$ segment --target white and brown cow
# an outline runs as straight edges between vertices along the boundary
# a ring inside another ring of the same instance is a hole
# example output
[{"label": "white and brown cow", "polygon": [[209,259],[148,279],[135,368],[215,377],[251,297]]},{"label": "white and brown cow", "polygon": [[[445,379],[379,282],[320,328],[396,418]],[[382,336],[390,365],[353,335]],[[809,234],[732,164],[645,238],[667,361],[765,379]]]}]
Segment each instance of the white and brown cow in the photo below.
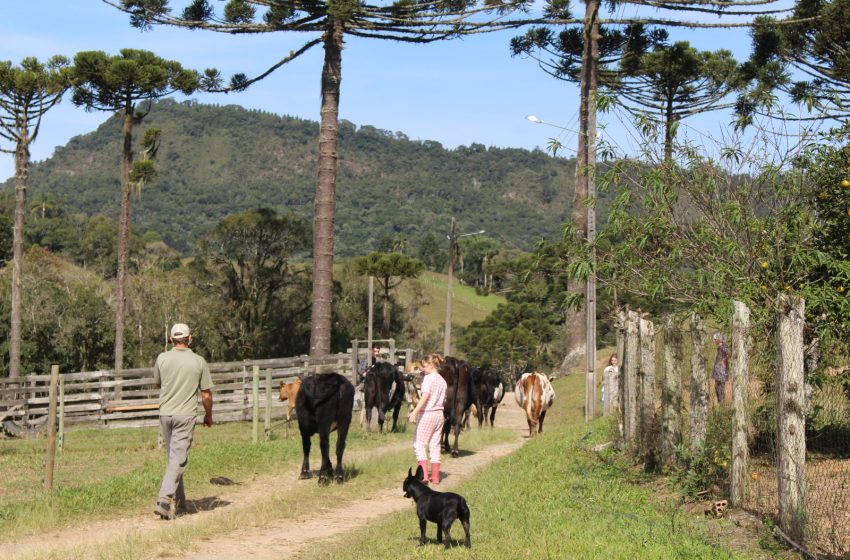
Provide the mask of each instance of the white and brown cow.
[{"label": "white and brown cow", "polygon": [[524,373],[515,386],[515,397],[519,406],[525,410],[529,429],[529,438],[543,431],[543,423],[547,409],[551,406],[555,398],[555,392],[548,377],[541,372]]}]

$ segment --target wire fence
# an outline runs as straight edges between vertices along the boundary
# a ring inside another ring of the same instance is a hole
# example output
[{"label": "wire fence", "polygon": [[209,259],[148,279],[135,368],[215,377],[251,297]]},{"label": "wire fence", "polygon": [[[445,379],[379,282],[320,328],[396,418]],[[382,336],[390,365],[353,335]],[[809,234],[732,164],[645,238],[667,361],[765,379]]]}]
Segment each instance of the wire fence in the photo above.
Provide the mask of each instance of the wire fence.
[{"label": "wire fence", "polygon": [[[604,377],[604,414],[616,416],[622,445],[649,468],[664,468],[682,479],[694,495],[728,498],[729,505],[753,512],[775,526],[775,535],[810,558],[850,559],[850,393],[846,370],[830,371],[817,375],[816,345],[803,345],[803,302],[799,298],[780,298],[777,310],[778,335],[775,341],[757,339],[749,333],[749,309],[736,302],[731,337],[718,336],[718,342],[711,342],[699,316],[692,315],[683,321],[669,316],[660,327],[628,309],[619,314],[617,329],[621,367]],[[726,356],[728,381],[718,384],[713,366],[717,355]],[[773,355],[766,363],[750,364],[750,355]],[[805,381],[818,377],[816,386]]]}]

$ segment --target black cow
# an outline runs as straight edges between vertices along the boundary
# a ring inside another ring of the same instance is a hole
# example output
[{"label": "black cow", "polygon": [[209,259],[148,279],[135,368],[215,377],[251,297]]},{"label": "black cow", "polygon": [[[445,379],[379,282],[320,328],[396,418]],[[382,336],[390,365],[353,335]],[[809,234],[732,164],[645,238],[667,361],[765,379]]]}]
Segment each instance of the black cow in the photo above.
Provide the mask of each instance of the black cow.
[{"label": "black cow", "polygon": [[496,411],[504,396],[504,386],[500,374],[488,365],[472,369],[472,376],[475,389],[475,396],[476,414],[478,419],[479,429],[486,421],[489,413],[489,425],[493,428]]},{"label": "black cow", "polygon": [[[461,430],[464,414],[474,402],[475,395],[470,368],[466,362],[447,355],[439,371],[440,375],[446,380],[447,388],[444,409],[443,452],[451,452],[452,457],[459,457],[458,437]],[[454,446],[449,446],[449,434],[454,429]]]},{"label": "black cow", "polygon": [[405,387],[403,375],[394,365],[386,362],[380,362],[373,365],[366,373],[363,387],[367,428],[371,427],[372,407],[377,408],[379,429],[383,432],[387,411],[393,410],[393,422],[391,431],[395,431],[398,417],[405,395]]},{"label": "black cow", "polygon": [[319,484],[328,484],[332,473],[332,465],[329,455],[329,436],[331,431],[337,430],[336,457],[336,468],[333,472],[338,483],[343,482],[344,476],[342,460],[347,434],[351,423],[354,397],[354,388],[351,382],[339,373],[330,374],[312,374],[305,377],[296,398],[296,411],[304,455],[300,479],[306,479],[311,477],[309,462],[312,435],[318,433],[322,458],[322,463],[319,473]]}]

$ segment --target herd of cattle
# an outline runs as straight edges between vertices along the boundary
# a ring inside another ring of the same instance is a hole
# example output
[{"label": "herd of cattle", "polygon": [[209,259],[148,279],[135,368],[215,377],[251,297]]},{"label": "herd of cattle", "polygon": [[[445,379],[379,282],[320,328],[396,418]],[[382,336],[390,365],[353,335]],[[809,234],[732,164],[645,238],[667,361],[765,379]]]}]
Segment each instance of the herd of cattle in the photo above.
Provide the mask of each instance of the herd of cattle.
[{"label": "herd of cattle", "polygon": [[[338,483],[343,481],[344,475],[342,460],[346,440],[353,414],[355,391],[353,384],[343,374],[328,374],[308,375],[288,384],[280,382],[280,401],[288,401],[287,420],[294,407],[302,440],[303,460],[300,478],[311,478],[309,458],[312,436],[318,433],[322,460],[319,472],[319,484],[328,484],[332,475]],[[496,411],[504,396],[504,385],[500,374],[490,366],[472,368],[463,360],[447,356],[439,370],[440,375],[446,380],[447,388],[444,410],[443,450],[455,457],[459,457],[458,438],[463,428],[468,426],[473,409],[480,428],[488,422],[493,427]],[[394,432],[402,404],[407,401],[414,407],[419,397],[415,383],[422,373],[420,362],[409,363],[404,373],[390,363],[379,362],[372,366],[363,378],[364,408],[367,429],[371,424],[373,408],[377,410],[379,430],[383,432],[388,414],[392,414],[392,429]],[[556,397],[549,378],[544,373],[524,373],[516,384],[514,393],[517,403],[525,411],[529,429],[529,437],[541,432],[546,412]],[[336,453],[336,468],[332,466],[329,453],[329,436],[333,430],[337,430]],[[454,440],[450,446],[450,436],[453,432]]]}]

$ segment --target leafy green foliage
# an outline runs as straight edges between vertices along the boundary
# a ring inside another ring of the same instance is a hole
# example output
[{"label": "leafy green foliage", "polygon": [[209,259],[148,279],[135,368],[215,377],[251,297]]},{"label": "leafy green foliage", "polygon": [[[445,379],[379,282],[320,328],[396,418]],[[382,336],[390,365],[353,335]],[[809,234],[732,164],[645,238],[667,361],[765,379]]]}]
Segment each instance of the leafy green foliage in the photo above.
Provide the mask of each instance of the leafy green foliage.
[{"label": "leafy green foliage", "polygon": [[531,368],[538,369],[542,366],[551,366],[555,357],[549,354],[550,347],[558,331],[550,318],[548,311],[528,303],[507,303],[500,306],[483,321],[475,321],[462,331],[458,339],[458,346],[464,348],[468,360],[474,364],[490,364],[508,373],[510,380],[516,380],[520,373]]},{"label": "leafy green foliage", "polygon": [[[651,305],[663,305],[667,310],[688,309],[723,320],[731,316],[731,301],[737,299],[750,304],[756,328],[771,332],[774,298],[779,291],[804,289],[811,254],[804,251],[809,245],[817,222],[802,198],[800,173],[765,164],[718,162],[691,152],[685,165],[666,164],[653,166],[625,161],[614,166],[603,179],[618,190],[617,199],[610,209],[608,225],[599,235],[610,242],[599,261],[599,278],[618,292],[641,297]],[[735,172],[745,165],[749,166],[745,172]]]},{"label": "leafy green foliage", "polygon": [[501,250],[501,244],[495,239],[489,236],[476,235],[458,239],[458,247],[461,269],[459,278],[468,285],[477,286],[484,286],[486,282],[486,277],[489,272],[489,264],[492,260]]},{"label": "leafy green foliage", "polygon": [[440,246],[436,235],[432,232],[427,232],[422,238],[419,245],[417,255],[427,269],[433,271],[438,270],[442,270],[447,266],[448,260],[448,255],[446,250]]},{"label": "leafy green foliage", "polygon": [[[26,253],[23,278],[23,307],[27,313],[23,322],[21,360],[25,372],[49,373],[51,364],[58,364],[61,371],[76,371],[109,368],[113,350],[114,326],[111,309],[107,303],[109,287],[93,273],[79,270],[43,249],[35,248]],[[2,272],[3,289],[0,293],[0,308],[6,317],[10,312],[10,270],[7,266]],[[3,338],[2,351],[8,351],[9,322],[1,322],[0,329]]]},{"label": "leafy green foliage", "polygon": [[202,78],[196,71],[184,69],[178,62],[161,58],[149,51],[134,49],[122,49],[119,55],[111,56],[101,51],[86,51],[78,53],[74,59],[75,82],[72,99],[75,105],[82,106],[89,110],[131,110],[138,101],[157,99],[179,91],[184,94],[190,94],[202,86]]},{"label": "leafy green foliage", "polygon": [[[794,12],[783,21],[768,17],[758,18],[753,29],[753,53],[745,68],[748,74],[757,80],[757,84],[738,105],[744,124],[751,122],[752,114],[765,106],[769,108],[777,103],[771,91],[778,90],[789,94],[795,102],[803,103],[809,112],[846,121],[850,113],[846,100],[850,89],[850,51],[846,48],[850,34],[850,3],[846,0],[801,0],[796,2]],[[795,74],[792,69],[802,71]],[[804,75],[802,80],[796,78]]]},{"label": "leafy green foliage", "polygon": [[423,263],[417,259],[398,253],[371,253],[364,257],[359,257],[354,261],[358,274],[375,277],[383,293],[382,301],[383,305],[382,335],[385,339],[390,336],[390,314],[391,294],[405,279],[416,278],[423,268]]},{"label": "leafy green foliage", "polygon": [[729,466],[732,462],[732,411],[729,407],[719,406],[711,409],[706,420],[705,443],[700,447],[690,447],[686,444],[677,444],[675,450],[678,460],[671,469],[670,475],[685,492],[689,496],[696,497],[697,493],[714,488],[719,488],[722,496],[729,484]]},{"label": "leafy green foliage", "polygon": [[289,289],[301,287],[304,270],[293,267],[292,260],[304,254],[310,247],[310,234],[308,226],[303,220],[292,214],[278,216],[273,210],[261,209],[231,216],[223,220],[208,234],[199,241],[201,256],[193,265],[200,278],[209,279],[202,284],[216,286],[237,322],[222,322],[218,327],[229,348],[227,352],[239,357],[254,356],[261,348],[267,351],[276,346],[275,341],[293,337],[292,328],[285,328],[280,319],[283,312],[282,305],[295,293],[287,293]]},{"label": "leafy green foliage", "polygon": [[10,141],[15,148],[0,146],[0,150],[9,153],[15,153],[18,144],[27,145],[36,139],[42,116],[59,101],[71,84],[70,60],[63,56],[55,56],[42,63],[34,57],[23,58],[19,66],[15,66],[9,61],[0,61],[0,139]]},{"label": "leafy green foliage", "polygon": [[728,485],[729,471],[731,459],[732,423],[730,419],[731,411],[728,407],[715,407],[709,411],[706,427],[706,439],[702,447],[692,448],[685,444],[678,444],[674,450],[679,460],[671,468],[670,475],[677,486],[681,487],[687,496],[696,497],[698,493],[714,488],[720,490],[720,495],[724,495]]},{"label": "leafy green foliage", "polygon": [[843,365],[842,360],[846,358],[846,352],[837,353],[831,349],[834,345],[841,348],[850,335],[850,231],[850,145],[845,142],[843,146],[822,145],[800,160],[799,165],[805,177],[801,184],[806,203],[817,220],[812,236],[802,251],[795,255],[792,264],[805,270],[805,275],[798,287],[806,302],[807,317],[827,351],[823,352],[827,365]]},{"label": "leafy green foliage", "polygon": [[700,51],[691,46],[686,40],[671,44],[659,42],[648,52],[630,56],[621,61],[621,79],[608,88],[634,112],[651,119],[660,113],[664,132],[665,160],[673,157],[675,138],[679,122],[694,115],[731,106],[722,104],[722,100],[734,90],[743,87],[743,80],[736,61],[729,50]]}]

